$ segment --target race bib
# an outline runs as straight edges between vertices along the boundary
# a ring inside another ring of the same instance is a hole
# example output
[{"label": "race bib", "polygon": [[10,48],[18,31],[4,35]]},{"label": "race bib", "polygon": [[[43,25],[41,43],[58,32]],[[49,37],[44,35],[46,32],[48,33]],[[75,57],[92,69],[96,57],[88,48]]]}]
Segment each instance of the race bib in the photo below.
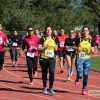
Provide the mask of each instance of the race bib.
[{"label": "race bib", "polygon": [[27,56],[30,57],[34,57],[34,53],[30,52],[27,52]]},{"label": "race bib", "polygon": [[3,42],[2,37],[0,37],[0,44]]},{"label": "race bib", "polygon": [[14,42],[13,41],[12,46],[18,46],[18,43]]},{"label": "race bib", "polygon": [[68,51],[74,51],[72,48],[72,46],[68,46],[67,52]]},{"label": "race bib", "polygon": [[88,58],[88,54],[86,52],[83,52],[79,53],[79,58],[82,59],[87,59]]},{"label": "race bib", "polygon": [[46,50],[45,52],[45,56],[49,57],[53,57],[53,52],[54,54],[53,50]]},{"label": "race bib", "polygon": [[62,42],[64,41],[60,42],[60,47],[64,47],[64,42]]}]

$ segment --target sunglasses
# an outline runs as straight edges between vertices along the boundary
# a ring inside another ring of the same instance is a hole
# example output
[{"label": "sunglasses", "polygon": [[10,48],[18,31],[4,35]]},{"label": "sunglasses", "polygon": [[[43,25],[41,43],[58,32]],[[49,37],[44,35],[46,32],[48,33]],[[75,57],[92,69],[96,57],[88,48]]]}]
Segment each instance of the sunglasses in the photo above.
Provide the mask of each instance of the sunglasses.
[{"label": "sunglasses", "polygon": [[34,31],[32,30],[28,30],[28,32]]},{"label": "sunglasses", "polygon": [[69,33],[74,34],[74,32],[71,32]]}]

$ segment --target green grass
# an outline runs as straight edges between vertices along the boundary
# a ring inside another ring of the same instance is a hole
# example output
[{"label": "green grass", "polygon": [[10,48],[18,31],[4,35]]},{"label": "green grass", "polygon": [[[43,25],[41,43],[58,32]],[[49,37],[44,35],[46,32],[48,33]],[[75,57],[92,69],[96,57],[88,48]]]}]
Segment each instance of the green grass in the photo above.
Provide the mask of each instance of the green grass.
[{"label": "green grass", "polygon": [[91,60],[92,64],[91,65],[91,69],[97,71],[99,71],[100,73],[100,56],[98,57],[92,57]]}]

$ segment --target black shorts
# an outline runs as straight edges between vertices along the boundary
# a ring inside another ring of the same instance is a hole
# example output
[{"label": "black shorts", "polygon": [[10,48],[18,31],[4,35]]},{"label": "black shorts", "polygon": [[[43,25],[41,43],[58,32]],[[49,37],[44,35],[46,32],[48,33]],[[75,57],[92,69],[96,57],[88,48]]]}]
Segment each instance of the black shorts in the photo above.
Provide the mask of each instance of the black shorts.
[{"label": "black shorts", "polygon": [[72,52],[66,51],[66,55],[70,56],[72,60],[74,57],[75,59],[76,53],[77,52]]},{"label": "black shorts", "polygon": [[58,50],[58,53],[59,57],[63,57],[65,60],[66,56],[66,52],[61,50]]}]

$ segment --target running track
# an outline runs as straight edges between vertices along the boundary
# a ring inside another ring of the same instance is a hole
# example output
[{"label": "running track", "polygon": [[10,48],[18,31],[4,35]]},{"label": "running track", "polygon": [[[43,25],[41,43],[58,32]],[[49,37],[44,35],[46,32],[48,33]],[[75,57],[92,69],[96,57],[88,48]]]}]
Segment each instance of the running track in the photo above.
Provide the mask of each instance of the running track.
[{"label": "running track", "polygon": [[[34,80],[34,84],[32,85],[28,85],[29,79],[27,73],[27,67],[24,59],[23,58],[23,52],[21,52],[22,56],[18,58],[18,66],[15,68],[13,68],[11,62],[9,52],[6,52],[5,58],[5,62],[4,69],[2,71],[2,76],[0,78],[0,100],[100,100],[100,96],[97,97],[85,95],[81,95],[82,83],[81,85],[82,79],[79,86],[75,86],[74,82],[67,82],[65,81],[67,77],[66,65],[64,69],[65,70],[63,74],[60,74],[59,67],[59,63],[58,66],[56,67],[55,76],[54,89],[56,93],[54,96],[51,96],[48,92],[48,95],[43,95],[42,92],[42,88],[41,71],[40,66],[38,66],[38,75]],[[100,90],[100,73],[96,72],[90,71],[89,78],[89,83],[87,87],[87,90]],[[76,76],[76,71],[74,71],[73,77],[74,81]]]}]

